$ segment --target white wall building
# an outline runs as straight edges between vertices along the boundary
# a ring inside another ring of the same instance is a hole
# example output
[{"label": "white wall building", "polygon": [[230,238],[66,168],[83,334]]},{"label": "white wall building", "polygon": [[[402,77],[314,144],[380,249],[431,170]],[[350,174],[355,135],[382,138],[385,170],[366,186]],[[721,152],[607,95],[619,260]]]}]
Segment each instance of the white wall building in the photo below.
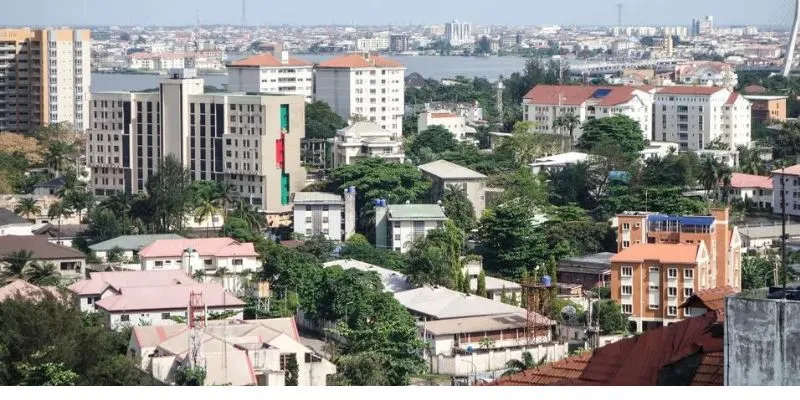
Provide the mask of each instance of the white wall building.
[{"label": "white wall building", "polygon": [[694,61],[692,62],[677,64],[674,72],[675,82],[679,84],[709,86],[715,86],[731,88],[735,87],[738,83],[738,75],[736,74],[734,66],[723,62],[703,61]]},{"label": "white wall building", "polygon": [[458,188],[461,188],[472,205],[477,219],[481,218],[485,209],[486,176],[470,169],[444,160],[438,160],[433,162],[418,166],[424,176],[432,181],[431,200],[436,202],[442,199],[447,189],[451,185]]},{"label": "white wall building", "polygon": [[349,165],[366,158],[381,158],[388,162],[404,163],[405,158],[402,141],[398,139],[395,132],[391,132],[370,121],[359,121],[347,127],[338,130],[333,144],[333,168],[345,165]]},{"label": "white wall building", "polygon": [[334,111],[347,121],[357,116],[373,122],[394,134],[394,139],[399,139],[402,135],[402,120],[404,109],[404,95],[405,85],[404,76],[405,68],[402,64],[377,55],[353,53],[321,62],[317,65],[315,75],[315,100],[323,101],[329,104]]},{"label": "white wall building", "polygon": [[313,100],[313,63],[289,56],[288,51],[282,50],[274,54],[264,53],[235,61],[227,66],[228,74],[228,90],[235,92],[249,92],[277,94],[291,94],[302,95],[308,103]]},{"label": "white wall building", "polygon": [[390,45],[390,37],[379,36],[372,38],[360,38],[356,40],[356,50],[361,51],[373,52],[382,51],[389,49]]},{"label": "white wall building", "polygon": [[310,192],[299,192],[294,195],[293,225],[295,234],[308,238],[319,236],[338,242],[347,240],[355,231],[355,188],[348,188],[344,193],[344,199],[341,195],[334,193]]},{"label": "white wall building", "polygon": [[456,20],[455,20],[445,24],[444,39],[452,46],[456,47],[468,44],[474,44],[474,38],[472,32],[472,23]]},{"label": "white wall building", "polygon": [[138,252],[142,271],[181,270],[192,276],[199,271],[211,275],[224,268],[228,273],[235,274],[246,272],[255,272],[261,268],[261,263],[257,260],[258,255],[252,243],[240,243],[228,237],[224,238],[182,239],[165,239],[157,240]]},{"label": "white wall building", "polygon": [[97,311],[94,304],[102,299],[119,295],[123,289],[142,287],[157,287],[175,285],[194,285],[198,283],[190,278],[185,272],[176,270],[168,271],[131,271],[109,272],[93,272],[89,274],[89,278],[74,283],[66,288],[75,296],[75,301],[82,312],[93,312]]},{"label": "white wall building", "polygon": [[442,126],[452,133],[455,140],[461,142],[468,140],[467,134],[468,130],[474,134],[474,129],[467,126],[466,121],[464,117],[447,111],[427,111],[419,114],[418,117],[418,124],[417,133],[421,132],[433,126]]},{"label": "white wall building", "polygon": [[703,150],[713,141],[718,139],[734,150],[741,145],[749,146],[751,139],[751,107],[749,102],[737,93],[733,93],[726,88],[693,86],[672,86],[659,89],[655,96],[654,140],[680,143],[680,150]]},{"label": "white wall building", "polygon": [[300,143],[305,131],[305,98],[297,95],[256,95],[203,93],[203,79],[197,78],[194,70],[178,70],[162,81],[158,92],[105,92],[92,94],[91,123],[87,143],[87,159],[92,178],[91,186],[96,196],[106,196],[116,193],[136,193],[144,191],[148,178],[158,170],[161,158],[171,154],[189,171],[194,180],[216,180],[233,186],[237,197],[273,215],[291,211],[290,194],[305,187],[305,170],[300,164]]},{"label": "white wall building", "polygon": [[375,206],[376,236],[376,247],[398,251],[404,253],[409,250],[414,240],[424,237],[431,230],[442,228],[447,218],[439,204],[409,204],[387,205],[385,200],[379,200],[380,204]]},{"label": "white wall building", "polygon": [[[784,190],[785,209],[787,216],[800,216],[800,195],[796,194],[800,192],[800,164],[773,171],[772,172],[772,185],[773,191],[772,208],[773,214],[781,214],[783,208],[781,204],[782,196],[780,191]],[[783,183],[780,182],[783,178]]]},{"label": "white wall building", "polygon": [[648,140],[652,139],[652,110],[653,98],[651,92],[633,87],[618,86],[612,87],[536,85],[523,99],[523,120],[533,122],[535,132],[569,136],[569,129],[562,127],[556,126],[557,118],[571,114],[578,117],[580,124],[575,127],[573,134],[576,142],[582,134],[582,126],[586,121],[619,115],[625,115],[638,122],[642,131],[644,139]]},{"label": "white wall building", "polygon": [[32,229],[33,225],[30,221],[20,216],[5,208],[0,208],[0,236],[12,235],[15,236],[29,236],[33,235]]},{"label": "white wall building", "polygon": [[754,175],[739,173],[733,173],[731,177],[729,199],[751,203],[752,206],[764,209],[768,209],[772,207],[773,193],[773,186],[772,178],[765,176]]}]

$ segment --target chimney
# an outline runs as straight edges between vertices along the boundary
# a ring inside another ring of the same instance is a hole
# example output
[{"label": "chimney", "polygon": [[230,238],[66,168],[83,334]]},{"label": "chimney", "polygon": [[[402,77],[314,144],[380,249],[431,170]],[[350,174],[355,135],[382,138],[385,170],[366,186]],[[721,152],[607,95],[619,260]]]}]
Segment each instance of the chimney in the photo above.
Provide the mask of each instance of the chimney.
[{"label": "chimney", "polygon": [[348,240],[355,232],[356,218],[356,189],[352,186],[344,190],[344,240]]}]

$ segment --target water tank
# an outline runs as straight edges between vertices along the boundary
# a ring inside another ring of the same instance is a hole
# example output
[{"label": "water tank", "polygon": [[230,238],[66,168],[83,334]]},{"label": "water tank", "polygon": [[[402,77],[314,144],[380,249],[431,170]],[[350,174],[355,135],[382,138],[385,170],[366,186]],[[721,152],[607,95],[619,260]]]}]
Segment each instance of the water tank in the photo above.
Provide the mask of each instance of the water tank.
[{"label": "water tank", "polygon": [[356,193],[356,188],[353,186],[348,187],[349,193]]},{"label": "water tank", "polygon": [[388,202],[384,199],[381,199],[380,204],[381,207],[386,207],[387,203]]},{"label": "water tank", "polygon": [[550,287],[552,283],[552,280],[550,276],[548,275],[544,275],[542,278],[542,284],[547,287]]}]

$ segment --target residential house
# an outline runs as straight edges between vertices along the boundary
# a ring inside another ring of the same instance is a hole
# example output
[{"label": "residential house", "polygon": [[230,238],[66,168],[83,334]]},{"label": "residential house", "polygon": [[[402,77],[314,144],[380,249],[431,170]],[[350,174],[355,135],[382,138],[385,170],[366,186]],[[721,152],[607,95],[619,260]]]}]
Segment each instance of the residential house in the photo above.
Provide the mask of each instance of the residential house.
[{"label": "residential house", "polygon": [[[515,282],[510,281],[485,275],[484,284],[486,292],[486,297],[495,301],[502,302],[504,299],[511,304],[521,304],[523,292],[521,285]],[[477,289],[478,283],[478,278],[483,268],[483,263],[482,258],[468,260],[465,256],[462,260],[463,269],[462,274],[470,278],[470,288],[474,293]]]},{"label": "residential house", "polygon": [[406,275],[395,271],[361,261],[352,259],[344,259],[325,262],[322,267],[326,267],[338,266],[345,270],[352,269],[367,272],[375,272],[379,277],[384,287],[384,291],[391,293],[396,293],[411,289],[415,287],[408,282]]},{"label": "residential house", "polygon": [[0,287],[0,303],[4,301],[18,298],[25,299],[42,299],[49,295],[51,295],[58,299],[64,299],[63,293],[59,292],[59,287],[51,286],[40,287],[27,282],[21,279],[16,279]]},{"label": "residential house", "polygon": [[442,228],[447,218],[441,206],[437,204],[409,204],[387,205],[385,200],[378,200],[375,209],[376,239],[376,247],[384,249],[391,249],[404,253],[410,249],[413,241],[423,237],[431,230]]},{"label": "residential house", "polygon": [[740,201],[752,206],[763,209],[771,209],[772,205],[773,195],[772,178],[768,176],[763,176],[740,173],[732,173],[729,189],[729,200],[734,201]]},{"label": "residential house", "polygon": [[244,272],[253,272],[261,269],[261,263],[257,260],[258,254],[255,250],[253,243],[240,243],[231,238],[203,238],[199,239],[160,239],[141,249],[138,254],[143,271],[158,270],[182,270],[193,276],[196,272],[204,272],[208,274],[213,274],[223,268],[229,273],[236,274]]},{"label": "residential house", "polygon": [[569,166],[580,163],[584,163],[588,161],[591,156],[587,154],[578,152],[569,152],[565,153],[542,157],[534,160],[530,165],[533,174],[537,174],[543,172],[549,172],[558,171]]},{"label": "residential house", "polygon": [[38,183],[33,186],[33,196],[57,196],[59,191],[63,188],[66,182],[65,177],[61,176],[52,179],[48,181]]},{"label": "residential house", "polygon": [[34,235],[45,237],[49,242],[66,246],[71,247],[74,240],[87,234],[89,230],[89,224],[62,224],[60,225],[48,223],[44,223],[42,224],[36,224],[32,226],[32,231]]},{"label": "residential house", "polygon": [[226,290],[219,284],[200,284],[196,283],[178,284],[171,283],[166,285],[160,285],[132,287],[126,287],[119,289],[117,294],[105,297],[93,303],[105,325],[113,329],[128,326],[155,325],[170,325],[178,323],[172,317],[187,318],[187,310],[192,293],[201,293],[204,304],[209,313],[218,313],[226,319],[243,319],[243,311],[245,303]]},{"label": "residential house", "polygon": [[338,130],[333,143],[333,168],[345,165],[349,165],[366,158],[381,158],[388,162],[403,163],[405,159],[402,141],[394,137],[394,133],[382,128],[374,122],[368,121],[358,121],[347,127]]},{"label": "residential house", "polygon": [[[779,220],[771,224],[764,224],[751,226],[747,225],[738,227],[743,250],[749,252],[755,252],[762,253],[769,249],[780,247],[780,240],[783,230]],[[800,224],[787,223],[786,230],[787,241],[795,241],[800,239]],[[791,246],[790,242],[787,246]]]},{"label": "residential house", "polygon": [[344,199],[340,194],[315,192],[299,192],[294,195],[293,202],[294,206],[293,217],[294,234],[307,238],[322,236],[329,240],[340,242],[347,240],[355,231],[355,200],[356,192],[355,188],[348,188],[344,193]]},{"label": "residential house", "polygon": [[12,235],[15,236],[28,236],[33,235],[32,229],[33,225],[30,221],[5,208],[0,208],[0,236]]},{"label": "residential house", "polygon": [[85,271],[86,255],[78,250],[58,244],[50,243],[47,238],[35,236],[0,236],[0,255],[4,256],[14,251],[27,251],[32,254],[31,261],[39,263],[51,263],[55,265],[62,278],[70,279],[83,278]]},{"label": "residential house", "polygon": [[754,123],[779,122],[785,122],[787,119],[787,102],[788,96],[751,95],[742,96],[751,103],[752,119]]},{"label": "residential house", "polygon": [[[772,209],[773,214],[782,214],[783,210],[781,204],[785,204],[785,212],[787,216],[794,217],[800,216],[800,164],[772,171],[772,186],[773,190]],[[782,190],[785,194],[782,196]]]},{"label": "residential house", "polygon": [[[203,361],[206,373],[205,385],[262,386],[285,386],[290,357],[297,361],[297,386],[326,386],[328,377],[336,373],[335,365],[301,343],[297,328],[292,318],[275,319],[242,321],[238,320],[208,321],[202,332],[203,352]],[[158,380],[165,383],[174,383],[177,369],[189,362],[190,329],[185,325],[168,326],[134,326],[128,348],[129,357],[141,361],[141,369],[151,374]]]},{"label": "residential house", "polygon": [[244,92],[276,94],[292,94],[304,96],[306,102],[311,102],[313,98],[313,63],[290,56],[288,51],[278,46],[273,54],[269,53],[262,53],[232,62],[226,66],[228,73],[228,90],[235,92]]},{"label": "residential house", "polygon": [[132,288],[160,287],[174,285],[194,285],[198,283],[189,277],[185,272],[177,270],[169,271],[130,271],[108,272],[93,272],[89,274],[89,278],[74,283],[66,288],[75,295],[75,299],[80,310],[84,312],[96,312],[95,303],[105,298],[119,295],[123,289]]},{"label": "residential house", "polygon": [[679,307],[684,310],[687,316],[700,316],[710,312],[715,312],[718,310],[724,313],[725,305],[725,298],[736,294],[737,292],[732,288],[728,286],[723,286],[710,289],[702,290],[696,292],[690,297]]},{"label": "residential house", "polygon": [[461,189],[472,204],[475,214],[478,219],[482,216],[485,209],[485,204],[486,176],[468,168],[443,160],[439,160],[418,166],[424,176],[432,181],[431,200],[435,202],[442,199],[448,187],[452,186],[457,189]]},{"label": "residential house", "polygon": [[464,142],[470,140],[476,132],[474,128],[470,127],[466,124],[466,120],[463,116],[444,110],[437,110],[433,111],[427,111],[423,112],[418,115],[418,122],[417,133],[424,131],[433,126],[440,126],[446,129],[452,134],[454,139],[459,142]]},{"label": "residential house", "polygon": [[143,234],[139,235],[124,235],[88,246],[93,251],[95,256],[102,261],[107,261],[109,252],[117,248],[122,251],[121,258],[134,261],[138,256],[138,251],[159,240],[177,240],[184,239],[183,236],[175,234]]},{"label": "residential house", "polygon": [[610,285],[611,281],[611,259],[616,253],[601,252],[602,253],[566,258],[559,261],[557,268],[557,280],[559,283],[574,284],[579,284],[585,290],[593,290],[599,287],[606,287]]}]

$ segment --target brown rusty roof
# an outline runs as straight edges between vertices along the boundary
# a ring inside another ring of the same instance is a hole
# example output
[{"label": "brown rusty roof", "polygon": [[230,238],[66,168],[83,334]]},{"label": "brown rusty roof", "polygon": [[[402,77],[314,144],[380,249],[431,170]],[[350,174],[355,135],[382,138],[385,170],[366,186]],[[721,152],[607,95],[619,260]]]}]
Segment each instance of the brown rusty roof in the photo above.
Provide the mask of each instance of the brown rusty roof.
[{"label": "brown rusty roof", "polygon": [[736,293],[736,292],[731,286],[723,286],[710,289],[703,290],[696,292],[683,303],[679,308],[688,308],[690,307],[705,308],[711,311],[717,312],[720,322],[724,317],[724,311],[725,307],[724,300],[726,297]]},{"label": "brown rusty roof", "polygon": [[[673,385],[722,385],[723,380],[722,369],[723,339],[719,332],[717,321],[717,313],[712,311],[704,315],[689,319],[604,346],[591,352],[568,358],[542,367],[499,379],[489,385],[509,386],[530,385],[589,385],[636,386]],[[699,367],[690,375],[686,377],[687,360],[693,357],[700,357]]]}]

